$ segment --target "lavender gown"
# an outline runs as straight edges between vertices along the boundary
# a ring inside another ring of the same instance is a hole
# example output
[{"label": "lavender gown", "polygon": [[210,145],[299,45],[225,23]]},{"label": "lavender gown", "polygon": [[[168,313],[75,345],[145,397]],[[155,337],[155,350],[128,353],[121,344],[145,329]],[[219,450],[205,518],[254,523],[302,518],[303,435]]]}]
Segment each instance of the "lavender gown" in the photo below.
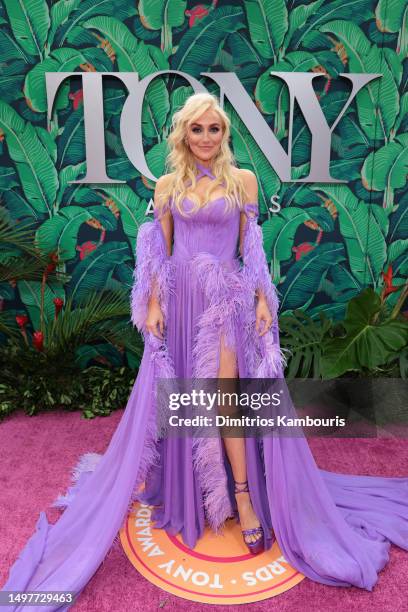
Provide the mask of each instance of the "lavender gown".
[{"label": "lavender gown", "polygon": [[[186,545],[193,547],[203,532],[205,521],[217,532],[234,511],[231,472],[220,438],[157,438],[155,424],[156,395],[154,391],[156,378],[186,377],[215,378],[218,372],[220,339],[222,334],[226,346],[235,350],[239,377],[279,377],[284,385],[283,370],[286,359],[280,347],[277,317],[278,301],[275,286],[271,282],[262,245],[262,233],[256,219],[257,203],[245,205],[246,222],[242,262],[237,256],[240,215],[238,208],[225,215],[225,198],[216,198],[193,216],[184,218],[171,206],[174,222],[173,254],[168,258],[160,222],[157,218],[142,225],[138,233],[134,282],[131,299],[132,321],[144,335],[145,348],[141,365],[124,414],[104,455],[85,453],[75,468],[73,486],[53,504],[66,508],[57,523],[50,525],[44,512],[40,513],[35,531],[20,553],[2,590],[68,590],[79,594],[97,569],[115,542],[128,510],[135,499],[155,505],[156,526],[181,535]],[[408,478],[391,478],[338,474],[318,469],[304,436],[293,437],[276,435],[259,440],[246,438],[247,469],[252,502],[264,530],[266,547],[272,546],[271,528],[283,554],[290,564],[311,579],[329,585],[358,587],[372,591],[380,571],[387,562],[390,542],[408,550]],[[154,281],[166,321],[165,339],[161,342],[144,329],[148,299]],[[260,338],[255,330],[255,310],[254,293],[258,287],[264,291],[274,322],[270,331]],[[286,394],[285,415],[296,416],[290,397]],[[33,611],[38,607],[16,605],[3,609]],[[54,604],[45,609],[66,610],[71,606]],[[211,173],[198,165],[199,175]],[[183,204],[186,210],[192,205],[186,198]]]}]

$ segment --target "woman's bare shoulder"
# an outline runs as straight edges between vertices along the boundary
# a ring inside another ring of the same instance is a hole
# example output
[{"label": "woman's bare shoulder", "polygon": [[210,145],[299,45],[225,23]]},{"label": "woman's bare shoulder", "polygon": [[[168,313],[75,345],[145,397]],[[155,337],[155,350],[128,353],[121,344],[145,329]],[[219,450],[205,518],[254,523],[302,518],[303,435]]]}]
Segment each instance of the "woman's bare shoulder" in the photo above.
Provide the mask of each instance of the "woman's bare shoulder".
[{"label": "woman's bare shoulder", "polygon": [[245,181],[251,181],[256,180],[256,176],[253,171],[249,170],[250,169],[240,168],[234,167],[233,170],[239,176]]},{"label": "woman's bare shoulder", "polygon": [[257,178],[253,171],[246,169],[235,168],[235,170],[238,174],[238,176],[242,179],[246,194],[246,202],[256,202],[258,195],[258,187]]},{"label": "woman's bare shoulder", "polygon": [[167,187],[169,183],[174,175],[174,173],[168,173],[170,174],[165,174],[159,177],[156,183],[156,187],[155,188],[156,192],[159,192]]}]

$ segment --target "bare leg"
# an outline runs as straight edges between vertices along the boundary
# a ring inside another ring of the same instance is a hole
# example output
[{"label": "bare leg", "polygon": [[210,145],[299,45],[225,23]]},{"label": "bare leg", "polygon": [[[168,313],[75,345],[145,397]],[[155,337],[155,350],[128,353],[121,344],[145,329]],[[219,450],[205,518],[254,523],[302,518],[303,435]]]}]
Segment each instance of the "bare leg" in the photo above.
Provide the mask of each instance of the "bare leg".
[{"label": "bare leg", "polygon": [[[233,474],[234,480],[241,483],[247,480],[245,442],[244,438],[223,437],[228,458],[230,462]],[[248,492],[241,492],[236,494],[236,499],[240,522],[242,529],[249,529],[257,527],[260,525],[259,521],[254,511],[251,501],[250,496]],[[222,339],[221,343],[220,358],[220,365],[218,375],[218,379],[230,379],[237,378],[237,367],[235,354],[231,349],[227,349],[224,344]],[[223,392],[232,393],[236,390],[235,386],[227,383],[220,380],[219,388]],[[245,537],[246,542],[254,542],[259,539],[259,535],[252,534]],[[221,413],[226,414],[231,413],[231,408],[221,408]],[[244,487],[237,487],[240,489]]]}]

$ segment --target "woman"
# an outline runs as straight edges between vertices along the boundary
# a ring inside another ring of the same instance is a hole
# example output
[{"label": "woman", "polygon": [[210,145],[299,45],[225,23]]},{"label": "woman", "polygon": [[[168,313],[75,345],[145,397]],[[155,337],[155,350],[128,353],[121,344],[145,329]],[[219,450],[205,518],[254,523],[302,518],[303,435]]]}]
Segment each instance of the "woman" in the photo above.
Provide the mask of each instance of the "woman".
[{"label": "woman", "polygon": [[[148,290],[153,282],[148,270],[139,272],[140,276],[134,287],[132,303],[133,321],[138,327],[162,340],[166,319],[168,331],[167,343],[175,376],[188,378],[194,375],[200,378],[216,377],[226,379],[248,376],[244,346],[234,346],[245,321],[237,312],[246,303],[246,319],[255,313],[255,328],[261,338],[270,328],[278,305],[274,287],[267,275],[256,284],[256,274],[265,272],[265,262],[258,231],[255,236],[255,249],[248,271],[248,283],[241,276],[236,251],[239,236],[239,252],[242,256],[247,214],[257,203],[257,183],[255,175],[247,170],[239,170],[233,166],[227,131],[222,127],[230,121],[211,95],[196,94],[173,118],[173,130],[168,140],[170,148],[169,163],[175,171],[158,179],[155,192],[155,217],[160,220],[166,252],[162,256],[161,267],[171,258],[172,270],[163,277],[175,280],[166,318],[159,302],[168,300],[169,283],[161,285],[161,300],[158,287],[149,298],[147,312],[145,308],[146,300],[140,297],[141,286]],[[205,496],[205,514],[216,531],[232,512],[227,491],[220,440],[164,439],[160,451],[167,459],[167,476],[163,478],[161,506],[153,515],[159,525],[171,531],[181,531],[186,542],[193,547],[204,527],[204,515],[200,510]],[[263,539],[263,529],[252,506],[248,487],[244,437],[227,437],[223,439],[234,480],[234,492],[245,541],[250,551],[255,553],[271,545],[271,535]],[[197,503],[183,509],[177,456],[190,456],[197,469],[184,475],[184,484],[186,495]],[[241,283],[239,291],[225,296],[214,290],[214,275],[225,274],[225,282]],[[150,261],[143,244],[149,240],[140,235],[139,261],[149,269]],[[146,232],[153,234],[157,244],[152,250],[152,259],[162,246],[162,239],[153,226],[145,226]],[[204,476],[211,467],[219,482],[206,483]],[[276,342],[273,358],[280,365],[281,352]],[[144,494],[144,502],[157,503],[155,495]],[[150,489],[151,480],[160,478],[151,474],[145,488]],[[188,188],[183,182],[186,176],[191,178]],[[224,206],[230,215],[225,218],[221,211]],[[196,487],[200,485],[192,496],[188,488]],[[199,532],[194,528],[198,517],[200,524]],[[248,202],[247,206],[231,206],[237,203]],[[144,274],[148,276],[147,283],[141,282]],[[168,467],[172,461],[175,467],[174,472]],[[172,254],[173,232],[176,236]],[[258,292],[255,306],[255,287]],[[203,287],[197,283],[200,276]],[[209,107],[202,113],[203,105]],[[164,460],[158,463],[163,468]]]},{"label": "woman", "polygon": [[[257,186],[253,173],[233,167],[229,145],[229,119],[212,94],[192,95],[175,115],[169,140],[171,173],[160,178],[155,191],[155,219],[142,225],[138,233],[134,287],[132,291],[132,321],[144,334],[145,348],[139,372],[124,414],[104,455],[84,454],[75,471],[75,485],[55,504],[67,508],[55,525],[49,525],[42,511],[36,530],[14,564],[4,590],[68,590],[79,594],[108,552],[135,498],[155,506],[155,526],[181,535],[185,543],[192,547],[203,532],[205,521],[217,532],[236,509],[246,546],[255,551],[270,547],[275,536],[286,561],[310,578],[328,585],[357,586],[371,591],[387,561],[390,542],[408,549],[408,478],[386,478],[337,474],[318,469],[302,434],[238,438],[157,435],[158,379],[219,379],[221,384],[239,378],[280,378],[280,386],[286,391],[283,374],[284,357],[279,345],[276,290],[271,281],[262,246],[262,234],[257,223]],[[297,416],[287,391],[279,408],[286,416]],[[7,610],[20,610],[19,606],[10,606]],[[50,609],[62,609],[58,603]]]}]

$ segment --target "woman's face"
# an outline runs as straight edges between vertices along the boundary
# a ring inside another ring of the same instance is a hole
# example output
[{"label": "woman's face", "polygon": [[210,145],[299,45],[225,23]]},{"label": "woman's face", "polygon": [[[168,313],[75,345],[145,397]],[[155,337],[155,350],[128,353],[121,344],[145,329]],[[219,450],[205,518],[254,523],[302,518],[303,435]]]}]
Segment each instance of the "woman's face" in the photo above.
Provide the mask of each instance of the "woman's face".
[{"label": "woman's face", "polygon": [[221,120],[215,111],[210,109],[205,112],[197,119],[188,126],[186,137],[192,153],[199,161],[208,162],[218,153],[223,136],[223,128]]}]

